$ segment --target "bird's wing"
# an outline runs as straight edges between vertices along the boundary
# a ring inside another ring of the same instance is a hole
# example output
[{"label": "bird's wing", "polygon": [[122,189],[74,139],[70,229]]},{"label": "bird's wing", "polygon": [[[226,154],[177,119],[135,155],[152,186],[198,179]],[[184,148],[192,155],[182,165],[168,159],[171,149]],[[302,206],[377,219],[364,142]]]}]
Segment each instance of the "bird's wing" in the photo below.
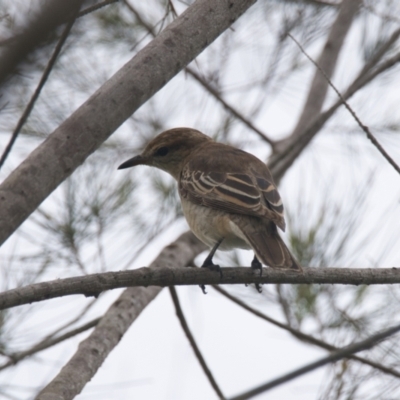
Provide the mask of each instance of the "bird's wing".
[{"label": "bird's wing", "polygon": [[183,169],[179,184],[180,195],[193,203],[236,214],[260,217],[272,221],[283,230],[285,230],[285,223],[283,213],[283,205],[278,191],[271,178],[261,177],[251,173],[204,171],[195,168],[189,162]]}]

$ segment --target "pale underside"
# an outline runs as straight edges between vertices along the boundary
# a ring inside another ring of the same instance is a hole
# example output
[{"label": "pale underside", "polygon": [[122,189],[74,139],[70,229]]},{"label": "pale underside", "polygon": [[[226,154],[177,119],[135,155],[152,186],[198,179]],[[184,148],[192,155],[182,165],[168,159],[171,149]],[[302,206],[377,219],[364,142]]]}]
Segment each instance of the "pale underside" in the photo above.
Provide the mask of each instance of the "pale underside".
[{"label": "pale underside", "polygon": [[182,206],[184,215],[193,233],[204,243],[211,248],[219,241],[223,239],[218,249],[226,251],[236,248],[244,249],[248,250],[252,248],[245,236],[236,224],[231,219],[228,213],[199,205],[193,203],[181,197]]}]

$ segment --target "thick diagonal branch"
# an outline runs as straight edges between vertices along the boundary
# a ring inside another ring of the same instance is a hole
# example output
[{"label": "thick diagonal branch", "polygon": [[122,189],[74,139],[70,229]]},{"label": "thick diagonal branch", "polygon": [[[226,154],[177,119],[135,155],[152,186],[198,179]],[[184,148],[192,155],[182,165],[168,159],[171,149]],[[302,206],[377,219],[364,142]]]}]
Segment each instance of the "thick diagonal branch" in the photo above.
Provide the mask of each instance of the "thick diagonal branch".
[{"label": "thick diagonal branch", "polygon": [[99,89],[37,148],[0,186],[0,245],[4,242],[56,187],[61,183],[129,117],[212,42],[257,0],[198,0],[122,68]]}]

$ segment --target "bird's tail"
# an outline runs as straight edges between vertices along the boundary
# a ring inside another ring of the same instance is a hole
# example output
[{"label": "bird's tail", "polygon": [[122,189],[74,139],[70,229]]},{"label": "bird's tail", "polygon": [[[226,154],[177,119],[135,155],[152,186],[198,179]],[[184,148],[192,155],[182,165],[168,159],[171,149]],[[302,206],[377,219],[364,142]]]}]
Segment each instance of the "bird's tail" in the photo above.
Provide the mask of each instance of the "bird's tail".
[{"label": "bird's tail", "polygon": [[276,226],[273,222],[266,222],[251,218],[244,220],[243,218],[239,218],[234,221],[242,232],[253,249],[257,257],[260,261],[263,264],[273,268],[278,268],[293,269],[301,271],[302,267],[292,255],[287,247],[279,235]]}]

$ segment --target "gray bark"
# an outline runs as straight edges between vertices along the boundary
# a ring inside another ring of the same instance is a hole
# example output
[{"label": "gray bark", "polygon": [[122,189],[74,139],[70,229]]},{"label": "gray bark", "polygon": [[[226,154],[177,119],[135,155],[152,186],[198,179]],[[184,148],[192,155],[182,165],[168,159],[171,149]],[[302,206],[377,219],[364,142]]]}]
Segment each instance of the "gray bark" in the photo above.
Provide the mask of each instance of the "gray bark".
[{"label": "gray bark", "polygon": [[[291,270],[264,268],[261,277],[259,271],[246,267],[227,267],[222,269],[223,276],[207,269],[197,268],[177,268],[181,265],[174,265],[168,266],[164,264],[156,269],[145,267],[129,271],[110,272],[57,280],[49,282],[34,284],[24,287],[7,291],[0,294],[0,310],[16,306],[63,296],[81,294],[87,296],[97,296],[103,291],[123,287],[158,286],[162,287],[174,285],[187,285],[244,284],[257,283],[266,284],[336,284],[359,285],[384,284],[400,284],[400,269],[392,268],[304,268],[304,272],[298,272]],[[196,240],[192,242],[196,247],[203,246]]]}]

